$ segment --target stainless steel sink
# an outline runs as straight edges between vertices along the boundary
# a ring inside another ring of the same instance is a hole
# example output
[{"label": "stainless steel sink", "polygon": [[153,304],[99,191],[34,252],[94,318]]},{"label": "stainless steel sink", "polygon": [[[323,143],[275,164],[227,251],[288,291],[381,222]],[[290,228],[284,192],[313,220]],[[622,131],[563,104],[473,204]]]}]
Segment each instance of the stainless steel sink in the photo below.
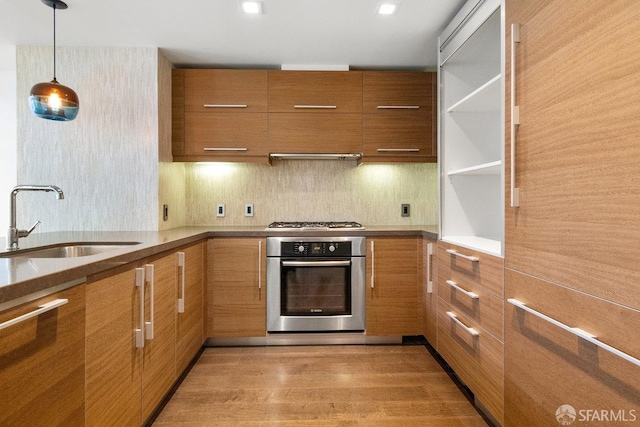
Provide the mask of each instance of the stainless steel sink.
[{"label": "stainless steel sink", "polygon": [[90,242],[88,243],[64,243],[34,248],[25,249],[11,252],[0,253],[0,258],[14,257],[35,258],[71,258],[95,255],[140,244],[140,242]]}]

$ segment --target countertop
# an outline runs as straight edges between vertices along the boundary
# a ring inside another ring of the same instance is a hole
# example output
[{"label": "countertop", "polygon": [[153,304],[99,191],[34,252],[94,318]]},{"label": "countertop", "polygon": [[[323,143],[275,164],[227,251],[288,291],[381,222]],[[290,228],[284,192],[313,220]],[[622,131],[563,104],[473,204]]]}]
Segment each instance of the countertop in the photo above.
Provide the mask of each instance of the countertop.
[{"label": "countertop", "polygon": [[[49,293],[59,290],[59,286],[68,287],[85,282],[87,277],[144,258],[168,251],[205,239],[219,237],[245,237],[300,236],[301,232],[297,232],[266,231],[266,225],[251,227],[184,227],[161,231],[89,232],[65,232],[35,233],[28,237],[20,239],[20,250],[63,243],[136,242],[140,243],[94,255],[80,257],[55,259],[47,258],[29,258],[27,252],[22,256],[1,257],[9,253],[4,249],[0,250],[0,310],[41,297]],[[414,226],[393,226],[372,226],[362,230],[302,232],[306,235],[322,237],[327,236],[350,235],[371,237],[416,235],[437,239],[438,227],[434,225]],[[5,239],[0,239],[0,248],[6,247]]]}]

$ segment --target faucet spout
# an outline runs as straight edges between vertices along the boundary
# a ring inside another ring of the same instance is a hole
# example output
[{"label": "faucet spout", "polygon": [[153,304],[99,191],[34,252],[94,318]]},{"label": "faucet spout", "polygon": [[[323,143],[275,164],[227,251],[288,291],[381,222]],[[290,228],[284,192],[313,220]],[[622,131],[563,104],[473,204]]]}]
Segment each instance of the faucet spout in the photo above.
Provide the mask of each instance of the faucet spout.
[{"label": "faucet spout", "polygon": [[18,240],[21,237],[27,237],[35,228],[40,222],[38,221],[33,227],[28,230],[21,230],[17,229],[16,198],[18,193],[24,191],[33,191],[54,192],[57,200],[64,199],[64,192],[58,187],[54,185],[22,185],[14,187],[11,193],[10,204],[10,225],[7,234],[7,250],[15,250],[19,249]]}]

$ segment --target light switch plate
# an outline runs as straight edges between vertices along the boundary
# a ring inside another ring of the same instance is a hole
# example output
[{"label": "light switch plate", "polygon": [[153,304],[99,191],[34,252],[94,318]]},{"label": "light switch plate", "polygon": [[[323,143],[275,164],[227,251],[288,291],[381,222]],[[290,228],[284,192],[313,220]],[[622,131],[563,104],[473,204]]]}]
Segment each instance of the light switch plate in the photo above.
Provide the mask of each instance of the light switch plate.
[{"label": "light switch plate", "polygon": [[218,217],[224,217],[226,212],[225,204],[217,204],[216,215]]},{"label": "light switch plate", "polygon": [[410,204],[402,204],[401,207],[401,216],[404,217],[410,217]]},{"label": "light switch plate", "polygon": [[246,203],[245,206],[244,215],[247,217],[253,217],[254,215],[254,207],[252,203]]}]

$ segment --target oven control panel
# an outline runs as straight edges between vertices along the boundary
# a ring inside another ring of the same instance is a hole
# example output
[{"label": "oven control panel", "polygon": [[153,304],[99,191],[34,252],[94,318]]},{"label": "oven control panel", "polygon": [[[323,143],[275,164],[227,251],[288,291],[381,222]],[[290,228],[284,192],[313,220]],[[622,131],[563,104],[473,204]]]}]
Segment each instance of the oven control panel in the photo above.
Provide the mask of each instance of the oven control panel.
[{"label": "oven control panel", "polygon": [[351,256],[351,242],[281,242],[281,256],[308,257],[320,256],[324,257],[341,256]]}]

